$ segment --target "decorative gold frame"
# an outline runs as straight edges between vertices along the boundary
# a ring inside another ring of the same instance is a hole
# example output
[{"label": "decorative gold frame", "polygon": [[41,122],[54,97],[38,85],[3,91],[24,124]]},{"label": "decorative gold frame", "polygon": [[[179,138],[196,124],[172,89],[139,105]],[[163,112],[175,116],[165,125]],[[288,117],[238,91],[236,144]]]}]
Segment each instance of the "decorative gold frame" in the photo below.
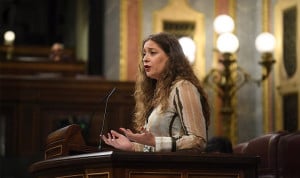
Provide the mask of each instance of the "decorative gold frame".
[{"label": "decorative gold frame", "polygon": [[192,37],[196,44],[196,57],[195,61],[192,65],[195,72],[198,78],[200,79],[204,78],[205,74],[205,66],[206,62],[204,53],[205,35],[204,15],[198,12],[190,7],[187,0],[169,0],[169,1],[168,5],[160,10],[154,12],[154,16],[153,29],[154,33],[162,32],[163,30],[163,24],[165,21],[178,22],[191,22],[195,23],[195,28],[194,33]]},{"label": "decorative gold frame", "polygon": [[[299,50],[297,50],[297,69],[295,74],[290,78],[288,77],[284,68],[283,59],[283,20],[283,16],[284,10],[288,9],[292,7],[297,7],[298,11],[297,18],[297,49],[299,49],[299,45],[300,35],[299,36],[300,28],[300,20],[299,22],[300,17],[299,13],[300,5],[300,0],[288,0],[290,1],[282,0],[278,0],[278,1],[275,7],[275,15],[274,19],[275,19],[274,23],[276,43],[275,57],[276,61],[275,70],[275,81],[276,85],[275,96],[276,105],[275,108],[276,112],[276,116],[275,129],[280,130],[284,129],[283,106],[283,101],[282,96],[291,93],[300,93],[300,73],[299,75],[300,69],[300,59]],[[298,128],[300,128],[300,113],[298,113]],[[300,103],[300,99],[298,94],[298,103]],[[294,112],[290,114],[295,114]]]}]

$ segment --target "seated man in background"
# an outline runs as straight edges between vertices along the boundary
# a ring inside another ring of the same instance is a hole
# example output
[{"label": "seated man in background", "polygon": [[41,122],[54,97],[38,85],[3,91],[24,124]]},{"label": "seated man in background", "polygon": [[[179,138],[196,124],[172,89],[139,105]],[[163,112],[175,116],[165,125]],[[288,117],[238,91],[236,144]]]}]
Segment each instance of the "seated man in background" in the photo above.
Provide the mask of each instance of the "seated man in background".
[{"label": "seated man in background", "polygon": [[62,43],[54,43],[51,48],[49,56],[50,60],[57,62],[63,61],[63,62],[67,61],[67,62],[71,61],[71,56],[67,55],[65,51],[64,46]]}]

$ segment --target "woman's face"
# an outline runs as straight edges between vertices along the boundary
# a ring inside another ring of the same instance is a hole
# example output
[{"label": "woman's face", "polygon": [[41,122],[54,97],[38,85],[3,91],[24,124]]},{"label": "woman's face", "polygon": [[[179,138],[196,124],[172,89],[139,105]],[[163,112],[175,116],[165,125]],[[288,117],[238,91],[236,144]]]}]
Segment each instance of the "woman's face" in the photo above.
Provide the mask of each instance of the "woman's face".
[{"label": "woman's face", "polygon": [[164,51],[160,48],[158,44],[151,40],[149,40],[145,42],[143,49],[143,63],[146,74],[148,77],[154,79],[159,80],[165,67],[168,57]]}]

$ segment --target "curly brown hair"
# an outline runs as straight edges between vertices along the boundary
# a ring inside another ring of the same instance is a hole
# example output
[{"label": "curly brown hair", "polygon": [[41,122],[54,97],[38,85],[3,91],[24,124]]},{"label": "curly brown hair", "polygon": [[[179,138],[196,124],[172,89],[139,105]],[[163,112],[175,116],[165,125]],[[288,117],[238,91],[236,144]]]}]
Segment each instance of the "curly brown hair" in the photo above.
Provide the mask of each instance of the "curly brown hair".
[{"label": "curly brown hair", "polygon": [[207,96],[199,80],[196,76],[189,62],[184,54],[179,42],[177,38],[171,34],[163,32],[155,34],[151,35],[142,42],[142,48],[146,42],[150,40],[156,43],[166,54],[170,58],[167,61],[166,66],[163,72],[161,80],[158,81],[154,79],[147,77],[142,62],[140,62],[139,67],[139,71],[135,87],[135,91],[134,95],[136,100],[134,125],[136,130],[140,130],[144,126],[145,122],[153,107],[157,106],[158,104],[162,104],[162,110],[167,109],[169,96],[172,85],[178,80],[182,80],[182,79],[190,81],[198,90],[201,96],[200,97],[204,116],[206,120],[206,126],[210,125],[209,124],[210,116],[210,108],[208,103]]}]

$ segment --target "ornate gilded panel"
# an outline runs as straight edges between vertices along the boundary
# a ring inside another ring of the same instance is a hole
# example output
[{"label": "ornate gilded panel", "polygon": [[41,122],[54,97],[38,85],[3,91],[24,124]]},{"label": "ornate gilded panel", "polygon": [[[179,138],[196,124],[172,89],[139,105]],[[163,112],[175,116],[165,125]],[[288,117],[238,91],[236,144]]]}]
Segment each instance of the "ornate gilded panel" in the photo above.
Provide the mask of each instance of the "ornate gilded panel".
[{"label": "ornate gilded panel", "polygon": [[299,51],[299,38],[300,26],[299,21],[300,15],[298,11],[300,7],[300,0],[278,0],[275,7],[274,26],[274,30],[276,38],[276,42],[275,59],[276,59],[275,72],[276,73],[275,80],[276,85],[275,94],[276,98],[275,101],[276,108],[275,109],[276,113],[274,114],[275,118],[275,129],[280,130],[286,129],[290,131],[295,130],[300,128],[300,118],[299,107],[300,99],[299,95],[300,91],[300,56],[298,55]]},{"label": "ornate gilded panel", "polygon": [[179,38],[185,36],[193,38],[195,32],[195,28],[196,24],[193,22],[178,22],[168,21],[164,21],[163,24],[163,31],[168,32],[173,34]]}]

